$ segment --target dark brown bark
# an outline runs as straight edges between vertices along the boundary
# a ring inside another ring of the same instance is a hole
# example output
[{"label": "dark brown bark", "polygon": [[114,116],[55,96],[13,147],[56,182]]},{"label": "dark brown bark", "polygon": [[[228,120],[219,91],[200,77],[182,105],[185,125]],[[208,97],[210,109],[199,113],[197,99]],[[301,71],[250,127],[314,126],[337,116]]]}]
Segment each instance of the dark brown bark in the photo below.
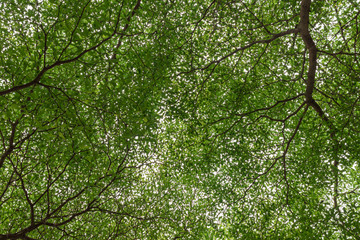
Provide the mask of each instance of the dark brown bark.
[{"label": "dark brown bark", "polygon": [[[299,29],[300,36],[301,36],[309,53],[309,66],[307,76],[305,96],[307,104],[313,108],[318,114],[326,123],[330,130],[330,135],[331,139],[335,142],[337,148],[339,144],[335,136],[336,130],[332,123],[325,114],[321,107],[315,100],[312,95],[315,87],[315,79],[317,63],[317,48],[310,34],[309,27],[309,19],[311,0],[302,0],[301,4]],[[338,203],[337,199],[338,191],[338,168],[339,162],[336,155],[333,162],[334,170],[335,181],[334,186],[334,198],[333,196],[334,208],[340,212],[338,208]]]},{"label": "dark brown bark", "polygon": [[309,52],[309,67],[307,75],[307,85],[305,93],[306,100],[308,104],[314,108],[320,115],[323,115],[321,108],[319,108],[312,96],[315,84],[315,76],[317,64],[317,49],[315,44],[310,34],[309,29],[309,20],[310,8],[311,0],[303,0],[301,4],[300,18],[300,22],[298,27],[299,29],[300,35],[305,44],[307,49]]}]

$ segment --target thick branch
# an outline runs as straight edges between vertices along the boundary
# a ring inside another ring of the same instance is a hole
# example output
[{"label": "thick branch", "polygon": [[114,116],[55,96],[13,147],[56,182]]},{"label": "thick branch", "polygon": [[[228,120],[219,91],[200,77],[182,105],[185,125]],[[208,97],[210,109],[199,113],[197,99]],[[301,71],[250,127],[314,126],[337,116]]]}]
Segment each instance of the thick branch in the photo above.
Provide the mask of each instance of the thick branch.
[{"label": "thick branch", "polygon": [[[309,65],[306,91],[305,92],[305,96],[307,104],[312,107],[325,122],[328,126],[330,130],[330,135],[331,139],[335,141],[336,147],[336,152],[339,144],[335,137],[336,130],[333,124],[329,120],[320,106],[314,99],[312,96],[315,85],[315,77],[317,61],[317,51],[318,51],[309,31],[309,16],[310,10],[311,0],[302,0],[301,4],[299,29],[300,34],[309,52]],[[333,198],[334,206],[339,212],[337,199],[338,193],[338,167],[339,163],[337,153],[335,159],[333,163],[335,180],[334,187],[334,196]]]},{"label": "thick branch", "polygon": [[300,22],[298,27],[300,32],[300,36],[301,36],[309,52],[309,67],[307,77],[308,75],[307,82],[307,86],[305,94],[306,99],[309,105],[313,107],[315,102],[312,96],[313,91],[315,83],[315,75],[317,63],[317,49],[315,44],[310,34],[309,29],[309,17],[311,0],[303,0],[301,4],[300,17]]}]

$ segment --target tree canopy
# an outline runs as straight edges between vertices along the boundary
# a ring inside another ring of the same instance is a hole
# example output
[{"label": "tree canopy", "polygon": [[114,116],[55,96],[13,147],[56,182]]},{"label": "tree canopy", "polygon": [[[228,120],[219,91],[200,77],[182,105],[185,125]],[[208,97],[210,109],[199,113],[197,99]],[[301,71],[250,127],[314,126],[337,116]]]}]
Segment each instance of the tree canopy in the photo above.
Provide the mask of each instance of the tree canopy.
[{"label": "tree canopy", "polygon": [[360,79],[359,49],[360,45],[360,3],[356,0],[195,0],[191,1],[91,0],[9,0],[0,2],[0,144],[0,239],[360,239]]}]

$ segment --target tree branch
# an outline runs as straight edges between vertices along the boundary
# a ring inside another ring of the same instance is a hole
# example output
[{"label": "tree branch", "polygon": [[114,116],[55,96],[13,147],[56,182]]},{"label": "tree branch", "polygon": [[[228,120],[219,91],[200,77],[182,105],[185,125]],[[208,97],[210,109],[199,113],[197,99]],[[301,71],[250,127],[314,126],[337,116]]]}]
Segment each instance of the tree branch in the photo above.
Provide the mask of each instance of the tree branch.
[{"label": "tree branch", "polygon": [[307,85],[305,93],[305,96],[308,103],[310,105],[316,110],[316,104],[312,96],[313,91],[315,83],[315,76],[317,64],[317,49],[315,44],[310,34],[309,29],[309,17],[311,0],[303,0],[301,4],[300,17],[300,22],[298,26],[299,31],[300,35],[306,46],[309,51],[309,67],[307,77]]}]

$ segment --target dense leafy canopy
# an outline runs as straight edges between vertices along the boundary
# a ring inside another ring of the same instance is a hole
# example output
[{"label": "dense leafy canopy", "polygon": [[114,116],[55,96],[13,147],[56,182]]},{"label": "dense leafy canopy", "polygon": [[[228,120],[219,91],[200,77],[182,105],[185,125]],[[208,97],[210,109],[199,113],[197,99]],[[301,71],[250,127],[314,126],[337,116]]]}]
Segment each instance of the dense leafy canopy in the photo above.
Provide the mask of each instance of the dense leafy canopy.
[{"label": "dense leafy canopy", "polygon": [[360,66],[358,53],[360,46],[360,3],[356,0],[282,0],[188,1],[80,0],[76,1],[46,0],[9,0],[0,2],[0,107],[0,239],[360,239],[360,149]]}]

